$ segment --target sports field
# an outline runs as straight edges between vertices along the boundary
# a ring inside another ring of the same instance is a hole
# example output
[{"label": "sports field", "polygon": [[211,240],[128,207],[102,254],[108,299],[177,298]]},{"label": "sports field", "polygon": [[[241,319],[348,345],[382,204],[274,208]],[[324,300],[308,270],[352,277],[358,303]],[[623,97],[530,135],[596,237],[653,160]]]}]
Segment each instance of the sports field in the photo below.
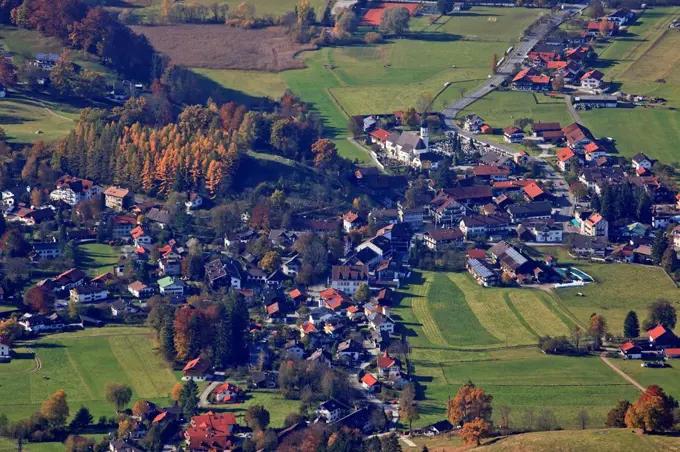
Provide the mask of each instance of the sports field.
[{"label": "sports field", "polygon": [[468,114],[477,114],[488,124],[497,129],[502,129],[513,124],[515,120],[522,118],[528,118],[538,122],[558,122],[564,126],[573,122],[563,98],[554,98],[541,94],[527,92],[507,91],[495,91],[478,100],[459,113],[458,118],[461,118]]},{"label": "sports field", "polygon": [[422,417],[418,425],[424,425],[444,418],[447,397],[454,395],[458,387],[469,380],[487,389],[494,397],[494,406],[511,405],[516,417],[521,418],[526,410],[536,412],[542,409],[552,409],[561,427],[576,427],[578,410],[586,407],[593,418],[593,425],[601,426],[606,412],[619,398],[635,397],[635,389],[617,376],[597,357],[579,358],[544,355],[535,347],[537,335],[568,335],[576,320],[548,293],[536,290],[499,288],[480,288],[467,273],[445,273],[424,272],[416,273],[408,286],[402,289],[402,298],[394,314],[404,328],[410,344],[416,380],[425,387],[425,400],[420,403]]},{"label": "sports field", "polygon": [[142,398],[164,404],[168,403],[167,397],[177,380],[167,363],[154,352],[150,330],[145,328],[119,327],[109,327],[98,329],[88,329],[76,332],[59,334],[40,339],[36,344],[26,345],[34,351],[23,350],[19,359],[15,359],[10,366],[0,365],[0,412],[6,413],[11,420],[28,416],[39,408],[41,402],[58,389],[65,389],[72,413],[82,406],[89,407],[95,419],[102,415],[113,416],[113,410],[105,400],[104,388],[107,382],[119,382],[129,384],[133,390],[133,401]]},{"label": "sports field", "polygon": [[[585,324],[593,312],[604,314],[611,333],[621,335],[623,330],[623,321],[629,309],[635,310],[642,321],[646,315],[646,306],[660,297],[675,301],[680,292],[668,276],[659,267],[627,264],[610,264],[590,263],[584,260],[578,261],[569,258],[565,250],[552,247],[540,249],[558,258],[560,264],[572,264],[595,279],[596,283],[580,287],[555,290],[556,300],[563,309],[578,319],[580,324]],[[654,288],[652,293],[648,290],[649,286]],[[586,296],[578,296],[579,292]]]}]

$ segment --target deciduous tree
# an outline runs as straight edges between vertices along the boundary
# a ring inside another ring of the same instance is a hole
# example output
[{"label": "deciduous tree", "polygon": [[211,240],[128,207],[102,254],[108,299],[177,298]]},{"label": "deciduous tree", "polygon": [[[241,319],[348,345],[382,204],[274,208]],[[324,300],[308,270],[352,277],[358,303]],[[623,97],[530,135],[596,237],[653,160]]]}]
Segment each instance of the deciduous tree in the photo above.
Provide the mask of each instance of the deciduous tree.
[{"label": "deciduous tree", "polygon": [[465,423],[460,432],[460,436],[467,445],[473,445],[479,446],[482,438],[484,438],[490,431],[490,424],[482,418],[476,418],[471,421]]},{"label": "deciduous tree", "polygon": [[673,411],[678,407],[678,403],[673,397],[666,395],[659,386],[653,385],[648,387],[628,409],[625,416],[625,423],[628,428],[640,428],[646,431],[664,431],[670,429],[674,423]]},{"label": "deciduous tree", "polygon": [[647,326],[651,328],[657,324],[661,325],[667,329],[674,329],[677,322],[677,313],[675,308],[667,299],[659,299],[648,306],[648,317]]},{"label": "deciduous tree", "polygon": [[447,416],[450,422],[454,425],[459,425],[477,418],[484,420],[490,419],[492,412],[491,400],[494,398],[490,395],[486,394],[485,390],[481,388],[477,388],[472,382],[469,382],[459,389],[455,397],[449,401],[447,411]]},{"label": "deciduous tree", "polygon": [[263,405],[256,404],[250,406],[247,410],[244,417],[246,424],[251,428],[256,431],[264,431],[269,424],[270,420],[270,416],[269,412],[265,409]]},{"label": "deciduous tree", "polygon": [[617,406],[609,411],[606,418],[605,424],[607,427],[618,428],[622,428],[626,427],[625,417],[627,412],[631,405],[630,401],[622,400],[618,402]]},{"label": "deciduous tree", "polygon": [[105,385],[105,395],[107,400],[117,412],[122,411],[130,401],[132,396],[132,389],[124,383],[116,383],[110,382]]},{"label": "deciduous tree", "polygon": [[67,401],[67,396],[64,390],[58,390],[47,399],[47,400],[42,403],[39,413],[47,419],[51,427],[56,428],[60,428],[64,426],[69,416],[69,409]]}]

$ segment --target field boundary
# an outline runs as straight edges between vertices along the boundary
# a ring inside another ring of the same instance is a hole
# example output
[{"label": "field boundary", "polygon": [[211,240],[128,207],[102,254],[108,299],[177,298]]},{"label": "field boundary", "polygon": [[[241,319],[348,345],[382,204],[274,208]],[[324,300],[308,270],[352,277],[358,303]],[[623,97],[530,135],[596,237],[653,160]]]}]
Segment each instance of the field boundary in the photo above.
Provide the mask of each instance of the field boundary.
[{"label": "field boundary", "polygon": [[518,319],[521,325],[537,338],[539,336],[536,332],[528,323],[521,314],[510,298],[509,294],[507,292],[503,292],[503,297],[508,307],[515,315]]},{"label": "field boundary", "polygon": [[96,398],[89,387],[84,378],[78,369],[75,362],[70,353],[67,346],[65,353],[70,364],[74,372],[78,377],[83,385],[88,394],[92,400],[95,400]]}]

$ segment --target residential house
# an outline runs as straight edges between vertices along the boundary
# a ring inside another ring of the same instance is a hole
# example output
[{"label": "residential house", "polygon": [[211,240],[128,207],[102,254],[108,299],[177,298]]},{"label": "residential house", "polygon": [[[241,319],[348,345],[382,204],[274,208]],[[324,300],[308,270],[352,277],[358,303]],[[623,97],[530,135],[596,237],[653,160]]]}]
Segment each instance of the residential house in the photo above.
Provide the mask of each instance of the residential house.
[{"label": "residential house", "polygon": [[18,323],[28,332],[36,332],[60,330],[66,327],[67,323],[56,313],[48,315],[26,313],[19,319]]},{"label": "residential house", "polygon": [[604,78],[604,74],[598,70],[590,70],[583,75],[580,79],[580,86],[585,89],[593,91],[600,91],[604,90],[607,86],[603,79]]},{"label": "residential house", "polygon": [[76,303],[88,303],[100,301],[108,298],[108,292],[106,288],[95,284],[87,284],[89,285],[84,285],[70,289],[70,300]]},{"label": "residential house", "polygon": [[409,225],[412,231],[419,231],[423,229],[424,214],[425,208],[421,207],[408,208],[403,206],[401,203],[398,206],[398,213],[400,222]]},{"label": "residential house", "polygon": [[159,287],[159,290],[162,295],[183,295],[185,288],[185,283],[180,279],[176,278],[172,276],[166,276],[166,277],[159,279],[157,283]]},{"label": "residential house", "polygon": [[552,219],[552,206],[550,202],[546,201],[537,201],[535,202],[530,202],[523,204],[514,204],[509,206],[507,210],[513,223],[519,223],[525,220],[536,219]]},{"label": "residential house", "polygon": [[101,188],[92,181],[70,176],[61,176],[56,183],[56,189],[50,193],[50,199],[54,201],[62,201],[72,206],[74,206],[84,201],[91,199],[92,197],[101,193]]},{"label": "residential house", "polygon": [[153,240],[150,235],[147,234],[144,229],[141,225],[139,225],[131,230],[130,233],[131,236],[134,241],[135,245],[139,247],[139,246],[151,244]]},{"label": "residential house", "polygon": [[464,235],[465,239],[473,239],[486,236],[498,235],[502,235],[506,234],[512,230],[512,223],[508,214],[502,213],[496,213],[489,215],[474,215],[464,216],[461,220],[459,226]]},{"label": "residential house", "polygon": [[470,171],[473,177],[483,182],[494,181],[507,181],[510,171],[507,167],[499,167],[491,166],[482,165],[473,167]]},{"label": "residential house", "polygon": [[680,359],[680,348],[665,348],[663,354],[665,359],[668,360],[673,360]]},{"label": "residential house", "polygon": [[132,195],[128,189],[118,187],[114,186],[110,186],[104,191],[105,201],[105,205],[106,207],[116,211],[121,211],[126,210],[129,206],[132,200]]},{"label": "residential house", "polygon": [[231,383],[227,382],[218,386],[217,386],[213,392],[215,395],[215,401],[218,403],[222,403],[226,404],[230,403],[234,403],[242,401],[244,396],[244,392],[241,388]]},{"label": "residential house", "polygon": [[108,448],[109,452],[142,452],[142,449],[138,447],[129,439],[118,439],[109,442]]},{"label": "residential house", "polygon": [[289,358],[294,357],[298,359],[302,359],[304,357],[305,351],[304,345],[296,340],[289,340],[284,345],[284,349],[283,354]]},{"label": "residential house", "polygon": [[[242,274],[243,270],[238,262],[233,260],[224,261],[218,258],[210,261],[204,265],[206,276],[212,288],[225,287],[237,290],[241,289],[244,276]],[[264,279],[264,273],[262,273],[263,277]]]},{"label": "residential house", "polygon": [[185,202],[185,207],[188,214],[192,210],[198,209],[203,203],[203,197],[195,192],[190,192],[187,197],[187,199]]},{"label": "residential house", "polygon": [[560,123],[554,122],[536,122],[531,125],[532,135],[535,138],[542,138],[546,132],[556,132],[561,131],[561,127]]},{"label": "residential house", "polygon": [[189,361],[182,370],[183,374],[182,380],[204,381],[212,377],[212,363],[206,358],[199,357]]},{"label": "residential house", "polygon": [[572,164],[572,162],[576,162],[578,159],[575,153],[569,147],[560,149],[556,152],[557,160],[558,160],[557,164],[561,171],[566,172],[570,171]]},{"label": "residential house", "polygon": [[[470,206],[473,205],[483,205],[493,200],[493,194],[490,186],[486,185],[477,185],[473,186],[459,186],[452,188],[445,188],[441,193],[458,202],[464,205]],[[491,151],[483,156],[483,158],[491,154]]]},{"label": "residential house", "polygon": [[478,133],[481,131],[481,127],[484,125],[484,121],[478,116],[474,114],[468,114],[464,119],[464,123],[463,127],[465,131],[474,133]]},{"label": "residential house", "polygon": [[349,339],[338,344],[337,351],[337,355],[338,359],[343,360],[350,363],[358,362],[360,358],[364,353],[365,351],[362,345],[358,342],[351,339]]},{"label": "residential house", "polygon": [[598,213],[594,213],[581,223],[581,233],[587,236],[595,237],[596,236],[608,237],[608,221]]},{"label": "residential house", "polygon": [[[589,22],[587,26],[587,32],[589,36],[596,37],[601,36],[606,37],[610,37],[614,35],[618,32],[618,26],[615,22],[611,22],[607,21],[601,19],[601,20]],[[601,22],[605,22],[604,24]]]},{"label": "residential house", "polygon": [[545,201],[549,195],[535,183],[533,182],[523,187],[524,197],[529,201]]},{"label": "residential house", "polygon": [[363,226],[363,222],[360,218],[357,212],[349,211],[343,215],[343,228],[346,233],[349,233],[354,230],[358,229]]},{"label": "residential house", "polygon": [[153,295],[154,291],[152,288],[140,281],[136,281],[128,285],[128,290],[134,297],[139,298],[145,298]]},{"label": "residential house", "polygon": [[[112,231],[112,238],[116,240],[119,239],[127,238],[131,236],[131,231],[137,226],[137,222],[136,218],[129,216],[118,215],[114,215],[112,220],[113,224]],[[101,223],[99,227],[102,227]]]},{"label": "residential house", "polygon": [[38,67],[44,70],[51,70],[56,64],[59,59],[59,54],[42,53],[38,53],[35,58],[33,64]]},{"label": "residential house", "polygon": [[440,252],[452,248],[462,246],[464,235],[460,228],[455,228],[453,229],[433,229],[428,231],[423,234],[423,238],[425,246],[434,251]]},{"label": "residential house", "polygon": [[85,273],[81,270],[76,268],[71,269],[66,271],[55,277],[51,281],[51,285],[55,291],[60,291],[69,290],[73,288],[78,287],[84,284],[86,277]]},{"label": "residential house", "polygon": [[390,136],[390,132],[381,128],[378,128],[368,133],[373,144],[377,144],[381,149],[385,150],[387,146],[387,141]]},{"label": "residential house", "polygon": [[395,224],[399,222],[399,213],[398,209],[373,209],[368,215],[369,224],[371,224],[378,228],[382,228],[383,227],[391,224]]},{"label": "residential house", "polygon": [[632,167],[637,171],[642,168],[650,172],[652,168],[652,161],[643,153],[637,153],[631,160]]},{"label": "residential house", "polygon": [[310,362],[315,363],[328,368],[331,368],[333,363],[333,359],[331,355],[328,351],[321,348],[317,348],[306,360]]},{"label": "residential house", "polygon": [[533,260],[527,257],[518,250],[506,242],[502,241],[497,243],[489,249],[489,252],[496,263],[499,265],[503,272],[514,278],[522,275],[533,274],[537,266]]},{"label": "residential house", "polygon": [[458,225],[461,219],[465,215],[466,209],[462,204],[444,192],[440,192],[428,205],[429,212],[433,219],[436,226],[439,227],[450,227],[454,225]]},{"label": "residential house", "polygon": [[589,237],[591,236],[577,235],[572,235],[570,242],[572,253],[583,257],[590,256],[604,257],[606,255],[608,244],[607,238],[599,236]]},{"label": "residential house", "polygon": [[532,68],[524,68],[512,79],[512,89],[524,91],[548,91],[550,88],[550,76],[544,75]]},{"label": "residential house", "polygon": [[583,150],[585,153],[586,161],[593,162],[591,161],[596,161],[603,157],[606,157],[606,150],[601,147],[595,142],[590,142],[583,146]]},{"label": "residential house", "polygon": [[523,143],[525,136],[524,131],[514,126],[510,126],[503,129],[504,137],[505,141],[509,143]]},{"label": "residential house", "polygon": [[61,245],[56,242],[42,242],[38,243],[33,243],[32,246],[34,252],[42,259],[54,259],[60,257],[62,254]]},{"label": "residential house", "polygon": [[394,334],[395,326],[395,322],[388,316],[378,313],[373,313],[369,318],[369,327],[374,330],[382,331],[386,332],[390,334]]},{"label": "residential house", "polygon": [[332,267],[331,284],[332,288],[346,293],[350,295],[354,294],[361,284],[368,284],[369,280],[369,273],[368,266],[364,265],[336,265]]},{"label": "residential house", "polygon": [[187,446],[188,452],[199,452],[226,451],[235,449],[240,442],[234,435],[234,429],[238,426],[234,413],[227,413],[215,414],[209,411],[208,413],[192,417],[190,424],[184,432],[184,436]]},{"label": "residential house", "polygon": [[378,379],[383,380],[390,379],[391,377],[400,376],[402,367],[399,359],[397,358],[390,357],[386,350],[382,355],[378,356],[376,361],[378,373]]},{"label": "residential house", "polygon": [[0,337],[0,361],[7,361],[11,360],[11,345],[9,341],[4,337]]},{"label": "residential house", "polygon": [[286,276],[295,277],[299,272],[301,268],[301,261],[297,253],[292,256],[283,259],[281,269]]},{"label": "residential house", "polygon": [[580,124],[575,122],[563,128],[562,131],[569,147],[574,151],[581,150],[588,144],[595,141],[590,130]]},{"label": "residential house", "polygon": [[627,8],[618,8],[613,12],[607,15],[606,16],[606,20],[610,22],[614,23],[619,27],[633,22],[635,18],[635,13]]},{"label": "residential house", "polygon": [[172,220],[170,213],[166,210],[153,207],[147,213],[145,218],[149,221],[157,223],[161,229],[164,229],[167,225],[171,224]]},{"label": "residential house", "polygon": [[511,171],[515,169],[516,165],[512,156],[502,153],[494,151],[488,151],[481,156],[478,161],[479,165],[483,165],[497,167],[505,167]]},{"label": "residential house", "polygon": [[348,407],[333,399],[324,402],[316,408],[315,413],[316,418],[322,420],[327,423],[333,423],[340,419],[344,411],[348,410]]},{"label": "residential house", "polygon": [[466,267],[468,271],[479,284],[485,287],[490,287],[498,285],[499,281],[497,273],[487,265],[485,261],[477,258],[468,258],[466,262]]},{"label": "residential house", "polygon": [[379,389],[380,386],[377,378],[373,375],[367,372],[361,379],[361,384],[364,389],[369,392],[373,392]]},{"label": "residential house", "polygon": [[541,243],[561,243],[563,240],[563,236],[564,232],[561,224],[555,222],[551,219],[523,221],[517,228],[517,233],[520,240]]},{"label": "residential house", "polygon": [[158,262],[158,266],[160,270],[163,275],[177,276],[181,275],[181,264],[179,259],[169,258],[161,258]]}]

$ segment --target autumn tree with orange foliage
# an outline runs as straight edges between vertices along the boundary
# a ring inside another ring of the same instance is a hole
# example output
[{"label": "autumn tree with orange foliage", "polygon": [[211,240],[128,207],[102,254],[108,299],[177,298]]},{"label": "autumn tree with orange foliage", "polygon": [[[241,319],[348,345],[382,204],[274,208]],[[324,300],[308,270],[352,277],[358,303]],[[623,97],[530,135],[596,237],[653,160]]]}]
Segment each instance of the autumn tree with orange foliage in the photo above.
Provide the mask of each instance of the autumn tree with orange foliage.
[{"label": "autumn tree with orange foliage", "polygon": [[329,139],[323,139],[316,141],[312,146],[311,151],[314,156],[314,165],[318,168],[325,168],[331,165],[337,157],[337,149],[335,144]]},{"label": "autumn tree with orange foliage", "polygon": [[171,399],[176,402],[178,402],[180,398],[182,391],[183,387],[180,383],[176,383],[173,387],[173,388],[171,392]]},{"label": "autumn tree with orange foliage", "polygon": [[674,426],[674,411],[678,406],[678,402],[671,396],[665,394],[662,388],[656,385],[649,386],[628,409],[625,416],[625,423],[628,428],[642,428],[645,432],[662,431],[668,430]]},{"label": "autumn tree with orange foliage", "polygon": [[133,406],[132,411],[132,413],[136,416],[142,417],[143,416],[147,414],[150,410],[148,403],[142,400],[137,400]]},{"label": "autumn tree with orange foliage", "polygon": [[468,382],[459,389],[455,397],[449,401],[447,409],[447,419],[454,425],[460,425],[471,421],[476,418],[487,420],[491,419],[492,409],[491,404],[493,397],[487,394],[484,389],[476,387],[472,382]]},{"label": "autumn tree with orange foliage", "polygon": [[50,311],[53,305],[53,298],[51,292],[46,288],[42,286],[35,286],[24,292],[24,304],[28,306],[32,312],[46,313]]},{"label": "autumn tree with orange foliage", "polygon": [[466,445],[474,445],[479,446],[482,438],[484,438],[491,430],[491,425],[483,419],[476,418],[471,421],[464,424],[460,432],[460,436]]}]

